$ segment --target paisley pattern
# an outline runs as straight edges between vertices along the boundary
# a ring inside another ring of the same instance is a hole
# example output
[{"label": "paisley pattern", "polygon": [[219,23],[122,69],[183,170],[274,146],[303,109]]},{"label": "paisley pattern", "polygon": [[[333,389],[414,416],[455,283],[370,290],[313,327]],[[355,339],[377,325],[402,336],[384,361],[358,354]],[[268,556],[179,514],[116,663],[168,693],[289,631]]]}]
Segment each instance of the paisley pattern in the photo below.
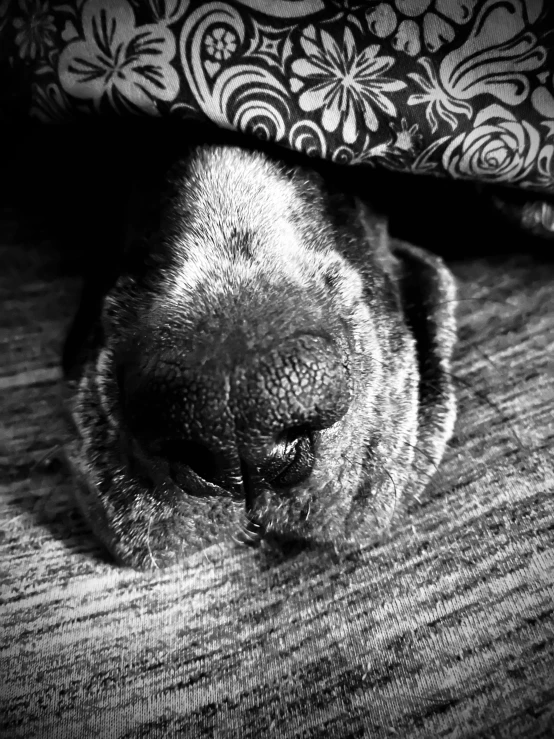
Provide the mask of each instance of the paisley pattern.
[{"label": "paisley pattern", "polygon": [[0,1],[0,42],[11,65],[25,68],[31,91],[31,115],[49,123],[73,119],[85,114],[129,114],[208,118],[223,127],[235,129],[314,155],[346,163],[378,163],[390,168],[516,185],[541,190],[554,191],[554,70],[553,34],[554,4],[541,0],[338,0],[282,0],[272,3],[261,0],[76,0],[64,3],[48,0]]}]

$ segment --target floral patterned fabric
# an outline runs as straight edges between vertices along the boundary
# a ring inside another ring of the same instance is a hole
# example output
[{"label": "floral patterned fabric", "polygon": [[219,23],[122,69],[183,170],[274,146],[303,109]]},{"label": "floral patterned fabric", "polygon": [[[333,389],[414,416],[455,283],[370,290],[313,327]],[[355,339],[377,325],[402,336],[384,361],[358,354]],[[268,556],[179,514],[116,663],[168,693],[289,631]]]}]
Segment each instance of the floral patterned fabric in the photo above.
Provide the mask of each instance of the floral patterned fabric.
[{"label": "floral patterned fabric", "polygon": [[60,122],[88,114],[144,114],[212,119],[216,124],[276,141],[291,148],[344,163],[377,163],[396,169],[508,184],[552,192],[554,188],[554,3],[547,0],[334,0],[233,0],[205,2],[190,0],[79,0],[59,2],[44,0],[0,0],[0,55],[15,69],[25,69],[30,91],[30,114],[44,122]]}]

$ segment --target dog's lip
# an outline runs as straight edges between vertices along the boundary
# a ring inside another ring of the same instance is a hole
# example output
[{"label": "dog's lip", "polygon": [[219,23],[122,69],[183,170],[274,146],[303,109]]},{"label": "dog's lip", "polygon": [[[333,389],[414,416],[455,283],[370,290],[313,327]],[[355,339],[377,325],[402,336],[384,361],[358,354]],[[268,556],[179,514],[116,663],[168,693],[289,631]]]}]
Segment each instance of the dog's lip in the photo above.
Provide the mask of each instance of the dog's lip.
[{"label": "dog's lip", "polygon": [[[257,504],[262,491],[266,492],[271,486],[255,468],[245,467],[240,494],[231,492],[226,488],[207,481],[201,477],[191,468],[185,465],[183,467],[184,477],[180,486],[171,477],[164,478],[165,483],[170,483],[169,494],[178,514],[179,496],[191,496],[201,498],[209,498],[222,503],[231,498],[244,507],[245,519],[244,528],[235,533],[241,543],[252,546],[257,546],[269,536],[276,536],[291,541],[307,541],[304,529],[293,524],[289,527],[277,529],[268,528],[264,516],[260,516]],[[79,475],[81,484],[85,484],[93,498],[103,498],[104,496],[94,481],[81,471]],[[125,465],[124,477],[128,475],[127,485],[123,480],[124,487],[132,488],[138,481],[136,475]],[[90,517],[86,505],[80,505],[86,518]]]}]

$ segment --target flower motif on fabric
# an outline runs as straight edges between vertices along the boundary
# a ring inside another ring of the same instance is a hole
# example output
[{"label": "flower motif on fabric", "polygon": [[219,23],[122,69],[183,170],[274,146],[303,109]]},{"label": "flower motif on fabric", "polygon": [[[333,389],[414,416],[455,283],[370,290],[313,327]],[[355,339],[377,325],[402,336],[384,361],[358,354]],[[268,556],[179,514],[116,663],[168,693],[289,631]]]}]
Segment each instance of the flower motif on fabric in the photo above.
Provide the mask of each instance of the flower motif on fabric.
[{"label": "flower motif on fabric", "polygon": [[53,46],[56,29],[53,16],[49,11],[48,2],[41,2],[41,0],[19,0],[19,9],[22,15],[14,18],[13,24],[16,31],[15,42],[18,48],[20,58],[34,60],[43,56],[48,48]]},{"label": "flower motif on fabric", "polygon": [[[152,12],[154,21],[162,23],[173,23],[179,20],[189,7],[189,0],[147,0]],[[144,0],[139,0],[138,5],[142,2],[144,5]]]},{"label": "flower motif on fabric", "polygon": [[204,43],[208,54],[218,60],[228,60],[237,48],[237,38],[235,34],[221,26],[216,28],[205,37]]},{"label": "flower motif on fabric", "polygon": [[[467,100],[483,94],[491,95],[504,104],[512,106],[521,104],[528,97],[530,89],[529,73],[540,69],[546,61],[546,51],[529,29],[528,12],[521,0],[488,0],[480,8],[468,37],[464,43],[447,54],[440,63],[439,74],[442,88],[452,97],[461,100]],[[526,0],[533,10],[540,9],[541,0]]]},{"label": "flower motif on fabric", "polygon": [[340,126],[343,139],[348,145],[355,142],[361,130],[377,131],[379,122],[375,108],[392,117],[396,116],[396,107],[386,93],[395,92],[406,87],[406,82],[383,76],[395,62],[394,57],[379,55],[380,47],[374,44],[358,50],[351,29],[345,27],[342,45],[323,29],[318,33],[312,24],[302,34],[300,43],[305,56],[296,59],[292,64],[293,76],[289,83],[294,94],[300,92],[298,101],[300,108],[307,113],[321,109],[321,123],[326,132],[335,132]]},{"label": "flower motif on fabric", "polygon": [[113,102],[115,96],[156,114],[155,100],[172,101],[179,91],[179,78],[171,63],[176,51],[175,39],[172,32],[163,24],[157,24],[136,26],[132,8],[126,0],[120,0],[116,3],[105,0],[87,0],[82,9],[82,26],[84,38],[70,42],[60,55],[59,72],[60,82],[67,93],[78,98],[91,99],[97,104],[106,96]]},{"label": "flower motif on fabric", "polygon": [[424,92],[411,94],[407,101],[408,105],[426,104],[425,114],[432,133],[436,132],[439,126],[438,119],[448,123],[453,131],[458,126],[458,116],[464,115],[468,118],[472,116],[473,108],[469,103],[457,100],[444,89],[439,80],[436,70],[429,58],[424,57],[417,60],[425,69],[427,74],[409,73],[409,77],[419,84]]},{"label": "flower motif on fabric", "polygon": [[398,150],[412,153],[420,144],[422,137],[419,131],[419,127],[417,123],[410,126],[406,118],[402,117],[399,127],[394,121],[390,126],[394,136],[393,147]]},{"label": "flower motif on fabric", "polygon": [[442,156],[443,167],[453,177],[495,182],[515,182],[528,176],[531,170],[535,165],[541,142],[541,138],[537,130],[525,120],[519,120],[509,111],[501,106],[494,104],[477,113],[473,129],[470,133],[460,134],[450,141]]},{"label": "flower motif on fabric", "polygon": [[539,153],[537,162],[538,176],[538,183],[546,189],[552,190],[554,187],[554,144],[548,143],[542,147]]},{"label": "flower motif on fabric", "polygon": [[418,58],[418,63],[425,69],[425,74],[414,72],[407,75],[418,84],[423,92],[410,95],[408,105],[426,104],[426,117],[432,133],[437,131],[440,119],[449,124],[453,131],[458,125],[458,116],[472,117],[474,109],[468,100],[486,94],[508,105],[517,105],[523,102],[529,94],[530,86],[528,73],[540,68],[545,63],[546,55],[544,47],[538,45],[536,37],[527,30],[523,7],[520,0],[488,0],[480,9],[468,37],[464,43],[447,54],[437,66],[428,57]]},{"label": "flower motif on fabric", "polygon": [[50,83],[44,88],[37,84],[34,84],[32,89],[33,95],[33,104],[30,111],[32,116],[46,123],[65,123],[72,120],[72,115],[69,109],[68,101],[63,91],[54,83]]},{"label": "flower motif on fabric", "polygon": [[451,42],[455,36],[454,24],[465,24],[471,19],[477,0],[395,0],[395,3],[383,2],[365,13],[369,29],[380,38],[385,38],[395,34],[392,40],[393,48],[414,57],[421,52],[423,43],[428,52],[434,53],[439,50],[444,43]]},{"label": "flower motif on fabric", "polygon": [[[547,138],[554,137],[554,96],[548,87],[542,85],[534,90],[531,96],[531,100],[533,107],[544,119],[541,124],[548,130]],[[554,83],[550,86],[554,88]]]}]

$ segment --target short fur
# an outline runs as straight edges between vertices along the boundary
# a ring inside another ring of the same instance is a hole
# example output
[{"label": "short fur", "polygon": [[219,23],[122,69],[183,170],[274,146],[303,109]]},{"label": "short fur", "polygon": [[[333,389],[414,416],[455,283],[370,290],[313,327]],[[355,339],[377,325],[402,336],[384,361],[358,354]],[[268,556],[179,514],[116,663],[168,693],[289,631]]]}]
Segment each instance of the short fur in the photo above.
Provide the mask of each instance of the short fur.
[{"label": "short fur", "polygon": [[[304,167],[289,167],[263,153],[235,146],[198,146],[172,168],[161,204],[147,227],[139,223],[130,229],[127,250],[130,262],[104,300],[100,338],[91,348],[78,381],[68,383],[68,403],[76,430],[66,452],[76,479],[79,503],[92,528],[119,562],[136,567],[163,566],[210,545],[242,536],[357,544],[373,541],[385,531],[404,500],[425,486],[441,460],[455,420],[455,401],[448,368],[455,340],[455,285],[442,260],[414,246],[389,239],[385,221],[364,201],[336,191],[317,174]],[[312,456],[309,474],[291,485],[272,482],[274,460],[303,443]],[[202,473],[202,449],[218,464]],[[172,448],[176,461],[163,450]]]}]

